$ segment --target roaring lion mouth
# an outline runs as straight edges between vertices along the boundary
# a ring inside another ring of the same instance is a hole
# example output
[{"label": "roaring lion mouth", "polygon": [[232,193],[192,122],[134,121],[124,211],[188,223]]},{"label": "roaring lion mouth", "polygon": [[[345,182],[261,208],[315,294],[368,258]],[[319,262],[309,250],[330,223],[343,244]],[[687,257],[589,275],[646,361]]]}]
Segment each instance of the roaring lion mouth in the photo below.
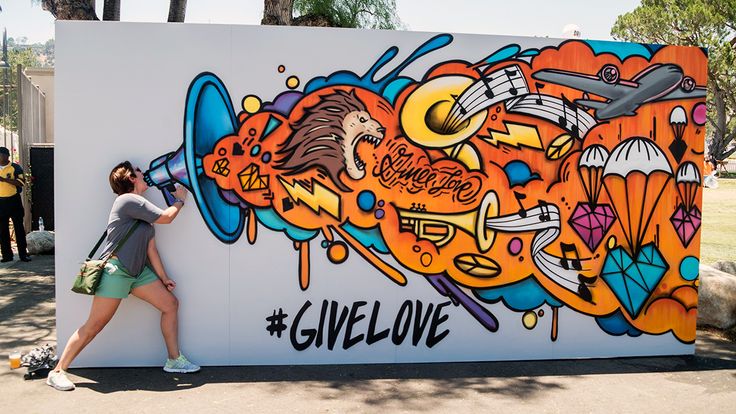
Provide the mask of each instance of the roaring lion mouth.
[{"label": "roaring lion mouth", "polygon": [[359,155],[359,144],[364,142],[368,144],[373,146],[374,149],[378,147],[384,137],[380,136],[372,135],[367,133],[363,135],[356,139],[355,143],[353,156],[356,167],[361,171],[365,170],[366,163]]}]

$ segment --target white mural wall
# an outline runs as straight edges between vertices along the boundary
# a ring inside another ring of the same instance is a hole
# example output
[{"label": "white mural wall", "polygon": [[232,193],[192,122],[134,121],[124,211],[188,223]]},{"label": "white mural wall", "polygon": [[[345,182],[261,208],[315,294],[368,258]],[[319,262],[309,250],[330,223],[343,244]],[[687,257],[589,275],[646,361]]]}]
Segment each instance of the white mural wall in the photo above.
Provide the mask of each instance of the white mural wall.
[{"label": "white mural wall", "polygon": [[[180,302],[180,343],[188,358],[204,365],[307,364],[507,360],[689,354],[694,348],[700,215],[699,179],[703,145],[705,56],[700,49],[531,38],[382,31],[217,25],[57,22],[56,109],[57,332],[60,349],[88,315],[92,298],[69,291],[79,264],[104,229],[114,197],[106,178],[114,165],[127,159],[146,172],[152,187],[145,197],[164,208],[163,188],[176,181],[187,185],[193,193],[173,225],[156,226],[156,241]],[[78,358],[74,366],[156,366],[166,358],[157,311],[133,296],[125,300],[109,325]]]}]

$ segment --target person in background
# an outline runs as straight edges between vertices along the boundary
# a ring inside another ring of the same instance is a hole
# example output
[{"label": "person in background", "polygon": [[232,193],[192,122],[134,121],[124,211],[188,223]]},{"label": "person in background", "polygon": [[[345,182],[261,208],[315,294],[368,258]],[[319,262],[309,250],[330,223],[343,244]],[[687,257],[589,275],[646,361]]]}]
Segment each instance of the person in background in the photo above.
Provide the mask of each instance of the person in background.
[{"label": "person in background", "polygon": [[24,211],[21,197],[21,193],[23,188],[23,170],[19,165],[10,161],[10,153],[7,147],[0,147],[0,249],[2,256],[1,262],[8,262],[14,260],[9,227],[9,220],[12,220],[15,232],[15,236],[18,252],[19,259],[24,262],[32,261],[27,252],[26,235],[23,223]]},{"label": "person in background", "polygon": [[[47,384],[60,391],[68,391],[76,388],[65,372],[75,358],[111,320],[122,300],[131,294],[149,303],[161,312],[160,325],[168,356],[162,370],[172,373],[191,373],[199,371],[200,367],[192,363],[180,352],[178,338],[178,301],[172,292],[177,285],[167,274],[156,246],[154,224],[169,224],[175,219],[184,205],[188,191],[179,185],[173,195],[175,200],[172,206],[162,210],[141,196],[149,188],[140,169],[132,166],[127,160],[114,167],[109,176],[110,185],[117,197],[113,203],[107,225],[107,242],[101,256],[110,256],[95,294],[87,321],[70,337],[55,369],[49,373]],[[125,238],[125,242],[115,251],[115,246]],[[138,332],[129,332],[133,337]],[[125,237],[130,230],[130,237]]]}]

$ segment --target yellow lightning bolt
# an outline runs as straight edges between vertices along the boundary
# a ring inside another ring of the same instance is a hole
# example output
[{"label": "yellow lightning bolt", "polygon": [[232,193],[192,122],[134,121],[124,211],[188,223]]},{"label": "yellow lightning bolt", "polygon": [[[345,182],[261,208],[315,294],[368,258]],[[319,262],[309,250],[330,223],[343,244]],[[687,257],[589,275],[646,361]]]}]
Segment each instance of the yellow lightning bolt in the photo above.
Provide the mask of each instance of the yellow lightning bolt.
[{"label": "yellow lightning bolt", "polygon": [[536,126],[531,126],[507,122],[503,122],[507,131],[499,131],[488,128],[488,132],[491,136],[478,136],[493,146],[498,147],[499,142],[513,146],[517,148],[521,146],[536,149],[543,149],[543,145]]},{"label": "yellow lightning bolt", "polygon": [[311,182],[312,189],[311,191],[296,181],[290,184],[279,176],[279,180],[293,200],[297,203],[302,202],[312,210],[319,214],[320,209],[326,212],[338,220],[340,220],[340,200],[339,196],[313,179]]}]

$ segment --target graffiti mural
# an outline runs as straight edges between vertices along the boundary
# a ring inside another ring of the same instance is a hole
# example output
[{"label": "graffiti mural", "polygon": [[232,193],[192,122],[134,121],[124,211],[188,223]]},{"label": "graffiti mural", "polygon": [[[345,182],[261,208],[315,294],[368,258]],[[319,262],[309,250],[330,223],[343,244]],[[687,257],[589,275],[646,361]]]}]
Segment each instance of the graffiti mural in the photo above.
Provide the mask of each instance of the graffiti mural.
[{"label": "graffiti mural", "polygon": [[299,265],[293,271],[295,284],[306,292],[316,275],[309,271],[313,255],[324,255],[337,267],[353,254],[375,267],[375,277],[388,278],[398,289],[411,284],[430,284],[438,296],[465,310],[488,335],[499,335],[500,320],[488,305],[499,303],[520,315],[519,324],[534,330],[540,317],[551,318],[550,341],[558,340],[559,310],[564,307],[593,319],[604,333],[615,336],[670,333],[682,343],[694,343],[697,306],[701,185],[705,113],[706,55],[701,49],[573,40],[538,49],[509,44],[479,57],[458,56],[439,61],[416,79],[403,73],[419,59],[432,60],[434,52],[452,45],[454,36],[441,33],[407,52],[391,46],[360,74],[336,66],[333,72],[305,80],[280,62],[273,62],[273,71],[286,79],[283,92],[274,96],[259,96],[238,90],[235,100],[215,73],[202,73],[190,83],[185,105],[184,142],[180,148],[154,159],[144,177],[167,195],[175,182],[190,188],[206,226],[221,243],[232,244],[244,236],[249,244],[258,244],[260,232],[278,232],[293,242],[294,250],[277,253],[298,255]]}]

